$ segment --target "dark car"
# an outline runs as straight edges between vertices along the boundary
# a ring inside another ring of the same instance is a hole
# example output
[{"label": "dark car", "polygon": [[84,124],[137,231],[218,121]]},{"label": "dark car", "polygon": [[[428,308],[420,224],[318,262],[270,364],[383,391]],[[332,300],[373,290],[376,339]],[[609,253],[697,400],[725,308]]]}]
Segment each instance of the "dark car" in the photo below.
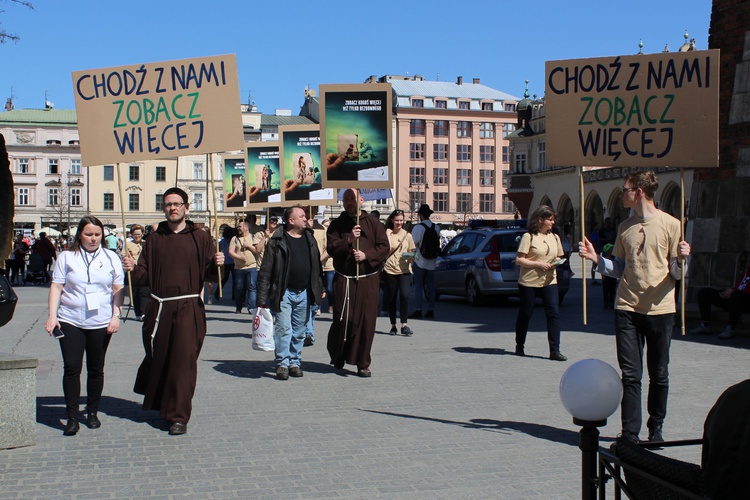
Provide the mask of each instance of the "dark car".
[{"label": "dark car", "polygon": [[[436,262],[435,280],[436,292],[438,296],[443,294],[465,296],[471,305],[479,305],[486,296],[518,296],[518,287],[519,269],[515,261],[520,238],[527,231],[522,228],[505,228],[479,227],[462,231],[444,247]],[[557,277],[560,303],[568,291],[570,282],[570,270],[568,266],[558,266]]]}]

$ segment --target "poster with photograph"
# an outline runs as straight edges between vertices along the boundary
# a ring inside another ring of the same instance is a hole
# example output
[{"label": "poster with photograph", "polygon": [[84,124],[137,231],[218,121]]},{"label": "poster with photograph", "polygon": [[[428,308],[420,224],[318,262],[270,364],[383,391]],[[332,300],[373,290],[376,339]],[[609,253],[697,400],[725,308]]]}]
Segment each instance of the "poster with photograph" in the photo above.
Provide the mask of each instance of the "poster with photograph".
[{"label": "poster with photograph", "polygon": [[391,156],[392,134],[392,89],[390,84],[361,84],[357,85],[320,85],[321,133],[321,156],[326,164],[323,170],[323,185],[341,188],[357,187],[380,188],[393,188],[393,181]]},{"label": "poster with photograph", "polygon": [[223,186],[225,205],[227,211],[246,211],[248,206],[247,198],[248,186],[247,179],[246,160],[243,155],[225,155],[223,158]]},{"label": "poster with photograph", "polygon": [[235,54],[78,71],[72,74],[81,152],[84,166],[89,166],[208,153],[239,150],[243,143],[243,130],[236,60]]},{"label": "poster with photograph", "polygon": [[284,207],[296,204],[309,204],[326,205],[330,203],[335,203],[335,189],[322,187],[322,170],[319,125],[299,125],[297,126],[279,126],[281,171],[283,179],[281,188]]},{"label": "poster with photograph", "polygon": [[281,199],[281,187],[282,181],[279,158],[279,142],[260,142],[258,143],[246,143],[246,155],[248,194],[248,209],[253,210],[263,210],[270,206],[279,206]]}]

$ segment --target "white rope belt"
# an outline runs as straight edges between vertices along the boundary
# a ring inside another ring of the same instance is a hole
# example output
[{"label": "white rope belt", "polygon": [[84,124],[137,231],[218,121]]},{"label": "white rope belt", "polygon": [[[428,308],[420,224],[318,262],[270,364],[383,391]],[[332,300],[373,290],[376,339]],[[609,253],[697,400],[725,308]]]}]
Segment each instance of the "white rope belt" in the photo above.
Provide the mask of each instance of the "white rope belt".
[{"label": "white rope belt", "polygon": [[361,278],[366,278],[377,274],[380,272],[379,270],[365,275],[355,276],[349,276],[342,273],[338,271],[334,271],[338,274],[346,279],[346,283],[343,307],[341,311],[340,320],[343,322],[344,315],[346,315],[346,320],[344,323],[344,339],[347,338],[349,319],[350,297],[350,280],[353,279],[357,280]]},{"label": "white rope belt", "polygon": [[199,298],[201,294],[191,294],[165,298],[161,298],[151,293],[150,296],[154,299],[159,302],[158,312],[157,313],[154,327],[151,336],[152,352],[153,350],[153,342],[156,332],[157,331],[164,302],[174,301],[183,299],[194,298]]}]

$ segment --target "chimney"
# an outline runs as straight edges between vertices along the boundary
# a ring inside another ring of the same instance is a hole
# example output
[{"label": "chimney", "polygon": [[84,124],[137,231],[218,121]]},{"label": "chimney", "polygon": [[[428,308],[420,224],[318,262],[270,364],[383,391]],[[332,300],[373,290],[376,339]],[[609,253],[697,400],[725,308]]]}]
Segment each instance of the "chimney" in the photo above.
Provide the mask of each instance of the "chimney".
[{"label": "chimney", "polygon": [[480,84],[480,78],[473,78],[473,84]]},{"label": "chimney", "polygon": [[14,109],[13,103],[12,102],[12,98],[8,98],[6,102],[5,109],[5,111],[10,111]]},{"label": "chimney", "polygon": [[463,81],[463,77],[462,76],[458,76],[457,80],[457,84],[460,85],[462,85]]}]

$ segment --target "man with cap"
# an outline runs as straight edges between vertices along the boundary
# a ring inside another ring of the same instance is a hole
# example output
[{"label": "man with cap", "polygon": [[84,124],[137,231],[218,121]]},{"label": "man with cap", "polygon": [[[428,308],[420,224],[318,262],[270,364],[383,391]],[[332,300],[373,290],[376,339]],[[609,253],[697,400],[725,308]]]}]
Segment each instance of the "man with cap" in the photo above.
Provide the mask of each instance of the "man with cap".
[{"label": "man with cap", "polygon": [[[420,221],[412,230],[412,237],[416,246],[415,257],[412,266],[413,278],[413,282],[415,289],[415,301],[416,309],[409,317],[413,319],[430,318],[434,318],[435,291],[434,278],[437,257],[427,258],[421,253],[422,241],[427,231],[435,231],[439,237],[440,231],[440,226],[431,222],[430,217],[433,213],[428,204],[423,204],[419,207],[418,214]],[[427,296],[427,301],[428,309],[423,316],[423,301],[425,293]]]}]

